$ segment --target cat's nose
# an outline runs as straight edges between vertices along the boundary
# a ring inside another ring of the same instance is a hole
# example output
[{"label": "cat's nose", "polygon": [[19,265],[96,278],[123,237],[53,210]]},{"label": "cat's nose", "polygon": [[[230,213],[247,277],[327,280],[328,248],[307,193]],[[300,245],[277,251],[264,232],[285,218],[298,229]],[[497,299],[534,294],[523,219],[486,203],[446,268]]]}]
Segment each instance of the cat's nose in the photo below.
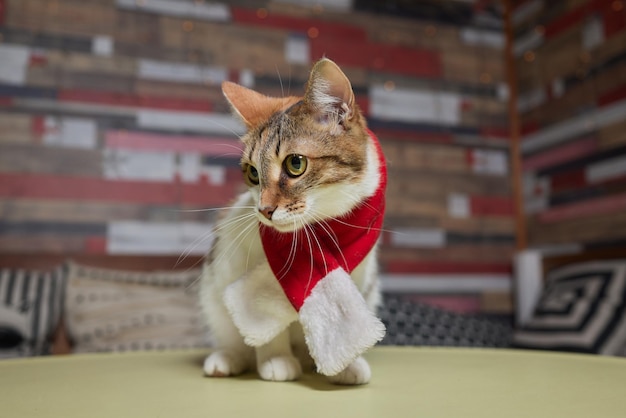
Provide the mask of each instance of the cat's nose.
[{"label": "cat's nose", "polygon": [[276,206],[267,206],[263,207],[259,207],[259,211],[266,219],[271,220],[272,216],[276,209]]}]

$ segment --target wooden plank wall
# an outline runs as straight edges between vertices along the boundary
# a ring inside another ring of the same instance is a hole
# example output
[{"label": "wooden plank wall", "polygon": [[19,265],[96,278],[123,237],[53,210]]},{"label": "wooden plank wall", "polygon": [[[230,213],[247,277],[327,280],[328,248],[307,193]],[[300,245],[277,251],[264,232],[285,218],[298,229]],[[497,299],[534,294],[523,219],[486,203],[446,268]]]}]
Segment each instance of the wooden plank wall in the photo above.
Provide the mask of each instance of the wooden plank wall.
[{"label": "wooden plank wall", "polygon": [[538,1],[527,2],[521,6],[531,11],[517,22],[517,66],[520,90],[524,93],[518,102],[524,133],[522,146],[525,181],[525,200],[530,246],[557,248],[562,247],[600,248],[624,246],[626,242],[626,3],[622,1],[579,0],[558,2]]},{"label": "wooden plank wall", "polygon": [[[515,240],[508,157],[507,115],[501,20],[488,13],[483,2],[449,2],[441,8],[452,15],[468,17],[463,21],[409,19],[359,10],[359,2],[337,2],[335,7],[304,7],[296,1],[240,1],[223,4],[189,0],[0,0],[0,253],[29,252],[104,254],[202,254],[208,249],[213,212],[197,210],[225,206],[242,187],[238,165],[240,147],[236,138],[243,128],[231,118],[218,86],[224,80],[236,81],[268,94],[301,93],[312,62],[325,55],[339,63],[352,81],[358,101],[381,140],[389,163],[388,209],[381,253],[382,271],[389,279],[388,288],[413,291],[423,300],[468,312],[510,312],[511,262]],[[615,136],[601,141],[599,135],[594,146],[620,146]],[[550,106],[535,117],[543,122],[554,117]],[[546,51],[546,60],[557,59]]]}]

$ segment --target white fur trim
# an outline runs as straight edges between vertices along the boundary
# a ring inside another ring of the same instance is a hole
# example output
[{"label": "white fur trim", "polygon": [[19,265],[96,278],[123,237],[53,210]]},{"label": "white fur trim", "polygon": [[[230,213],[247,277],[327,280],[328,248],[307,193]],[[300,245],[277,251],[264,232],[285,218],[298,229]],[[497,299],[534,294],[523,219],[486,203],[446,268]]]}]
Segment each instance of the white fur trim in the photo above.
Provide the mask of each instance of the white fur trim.
[{"label": "white fur trim", "polygon": [[385,329],[383,324],[368,307],[365,301],[348,273],[339,267],[330,273],[318,282],[300,310],[300,319],[309,351],[316,364],[319,373],[329,376],[337,375],[368,349],[374,345],[384,337]]},{"label": "white fur trim", "polygon": [[293,322],[298,319],[297,313],[286,297],[267,262],[261,264],[249,273],[229,285],[224,292],[224,303],[234,323],[243,337],[246,344],[250,346],[257,347],[268,343]]}]

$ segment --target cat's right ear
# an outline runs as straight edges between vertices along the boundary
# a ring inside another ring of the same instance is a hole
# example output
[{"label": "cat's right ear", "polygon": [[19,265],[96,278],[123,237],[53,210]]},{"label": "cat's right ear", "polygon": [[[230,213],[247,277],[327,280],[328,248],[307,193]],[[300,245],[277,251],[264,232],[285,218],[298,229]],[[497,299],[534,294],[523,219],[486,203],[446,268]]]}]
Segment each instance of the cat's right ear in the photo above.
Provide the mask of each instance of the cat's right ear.
[{"label": "cat's right ear", "polygon": [[274,111],[273,106],[270,105],[272,98],[263,95],[255,91],[225,80],[222,84],[222,91],[232,108],[234,113],[241,119],[248,129],[252,128],[259,125],[268,119]]},{"label": "cat's right ear", "polygon": [[339,67],[332,61],[324,57],[314,65],[306,88],[305,99],[311,104],[317,112],[320,120],[336,120],[340,125],[353,118],[357,113],[355,106],[355,100],[353,91],[349,80]]}]

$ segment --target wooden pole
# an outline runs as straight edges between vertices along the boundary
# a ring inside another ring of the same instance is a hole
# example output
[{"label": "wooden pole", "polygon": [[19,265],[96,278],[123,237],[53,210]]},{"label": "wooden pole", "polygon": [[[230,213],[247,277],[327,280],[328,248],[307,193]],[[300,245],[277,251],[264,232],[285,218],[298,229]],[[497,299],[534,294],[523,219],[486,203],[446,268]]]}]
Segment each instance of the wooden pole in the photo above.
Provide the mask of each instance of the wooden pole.
[{"label": "wooden pole", "polygon": [[517,109],[518,95],[517,73],[515,63],[515,58],[513,49],[514,39],[514,32],[512,24],[512,0],[503,0],[504,4],[504,25],[506,42],[505,43],[505,62],[509,92],[508,110],[509,120],[510,144],[511,178],[514,203],[516,231],[515,230],[517,250],[524,250],[528,245],[526,219],[524,211],[523,198],[523,191],[522,170],[520,146],[521,137],[520,128],[520,117]]}]

